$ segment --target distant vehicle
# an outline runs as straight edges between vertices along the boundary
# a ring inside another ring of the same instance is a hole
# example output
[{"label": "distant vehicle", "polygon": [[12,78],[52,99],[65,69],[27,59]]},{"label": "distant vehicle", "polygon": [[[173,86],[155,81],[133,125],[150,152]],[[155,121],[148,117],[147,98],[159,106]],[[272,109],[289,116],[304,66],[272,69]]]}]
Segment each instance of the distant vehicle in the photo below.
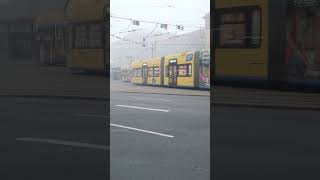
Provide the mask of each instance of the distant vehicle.
[{"label": "distant vehicle", "polygon": [[240,84],[245,82],[272,85],[286,85],[300,87],[320,87],[320,53],[319,48],[320,36],[318,32],[320,27],[319,23],[320,5],[320,0],[313,0],[307,1],[303,0],[286,0],[282,1],[264,0],[252,0],[248,1],[240,0],[215,0],[214,19],[214,26],[213,39],[215,72],[214,77],[214,82],[235,82]]},{"label": "distant vehicle", "polygon": [[193,88],[201,88],[210,89],[210,51],[194,51],[192,52],[188,52],[169,55],[162,57],[158,57],[149,59],[132,61],[131,66],[132,72],[131,83],[143,85],[160,86],[172,87]]}]

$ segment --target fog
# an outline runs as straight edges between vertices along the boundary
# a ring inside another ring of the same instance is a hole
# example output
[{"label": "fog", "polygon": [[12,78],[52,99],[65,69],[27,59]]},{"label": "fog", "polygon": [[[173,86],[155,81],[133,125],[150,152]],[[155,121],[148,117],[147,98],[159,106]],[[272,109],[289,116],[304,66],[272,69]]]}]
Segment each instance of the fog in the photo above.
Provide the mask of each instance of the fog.
[{"label": "fog", "polygon": [[[111,46],[110,59],[112,67],[128,66],[132,60],[149,58],[152,57],[164,56],[169,54],[195,50],[208,49],[210,42],[210,26],[209,24],[210,2],[206,0],[200,0],[196,3],[192,0],[159,1],[139,0],[133,2],[126,0],[111,0]],[[161,24],[168,24],[167,29],[161,28]],[[132,20],[140,21],[139,25],[134,25]],[[183,26],[183,28],[177,28],[177,25]]]}]

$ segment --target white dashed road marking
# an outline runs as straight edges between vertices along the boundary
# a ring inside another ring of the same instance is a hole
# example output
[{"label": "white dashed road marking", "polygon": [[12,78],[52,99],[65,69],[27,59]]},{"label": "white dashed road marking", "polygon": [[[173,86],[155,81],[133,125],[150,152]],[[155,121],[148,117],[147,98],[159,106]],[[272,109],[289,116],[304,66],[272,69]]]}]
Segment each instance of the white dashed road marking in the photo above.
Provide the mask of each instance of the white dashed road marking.
[{"label": "white dashed road marking", "polygon": [[165,112],[170,112],[170,110],[158,109],[151,108],[141,107],[134,106],[120,105],[114,105],[117,107],[131,108],[135,109],[148,110],[152,111]]},{"label": "white dashed road marking", "polygon": [[137,131],[146,133],[160,136],[170,138],[174,138],[174,136],[166,134],[156,132],[152,131],[145,130],[131,127],[120,125],[114,124],[110,124],[110,126],[111,126],[127,129]]}]

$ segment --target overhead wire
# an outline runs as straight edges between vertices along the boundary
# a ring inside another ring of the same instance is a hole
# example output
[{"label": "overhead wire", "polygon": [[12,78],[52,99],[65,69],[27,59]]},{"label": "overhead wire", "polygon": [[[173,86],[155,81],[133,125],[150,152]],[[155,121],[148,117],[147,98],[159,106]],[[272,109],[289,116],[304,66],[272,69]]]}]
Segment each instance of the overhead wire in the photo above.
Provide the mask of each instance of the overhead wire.
[{"label": "overhead wire", "polygon": [[[112,18],[124,20],[130,21],[129,27],[127,29],[132,25],[133,21],[137,21],[147,23],[151,23],[156,24],[152,31],[145,36],[143,37],[150,37],[150,36],[157,28],[159,24],[165,24],[168,26],[177,26],[175,27],[179,26],[176,24],[167,23],[163,23],[155,21],[137,20],[130,18],[123,17],[119,16],[114,15],[116,14],[111,14],[110,17]],[[112,34],[112,36],[118,39],[129,42],[131,41],[132,42],[135,44],[141,44],[143,43],[147,45],[145,42],[137,42],[130,40],[129,40],[125,38],[120,38],[119,36],[115,37],[114,35],[116,34],[120,34],[132,32],[137,31],[135,30],[131,30],[133,31],[128,31],[120,32]],[[178,28],[177,30],[176,28],[175,35],[168,38],[169,40],[172,39],[183,36],[185,36],[185,34],[177,35]],[[202,26],[195,26],[183,25],[179,25],[180,26],[187,27],[191,27],[196,28],[201,30],[202,29],[211,29],[209,28],[202,28]],[[158,34],[152,36],[159,36],[167,34],[171,34],[168,32],[166,33]],[[174,44],[177,45],[187,45],[185,44]],[[163,44],[166,45],[174,45],[172,44]],[[216,29],[212,29],[210,30],[214,30]],[[191,44],[189,45],[193,45],[195,44]],[[221,30],[220,28],[219,30]]]},{"label": "overhead wire", "polygon": [[[155,43],[158,45],[208,45],[208,43]],[[132,40],[124,38],[122,38],[118,36],[112,35],[114,37],[123,41],[129,42],[131,43],[124,44],[126,43],[122,43],[122,45],[135,44],[143,44],[143,43],[144,42],[139,42]],[[144,43],[144,44],[149,45],[155,44],[153,43]]]},{"label": "overhead wire", "polygon": [[145,36],[145,37],[149,37],[155,30],[157,28],[159,24],[156,24],[156,25],[152,31]]},{"label": "overhead wire", "polygon": [[132,29],[134,30],[123,31],[117,32],[110,35],[123,34],[133,32],[135,32],[143,29]]},{"label": "overhead wire", "polygon": [[[166,23],[154,21],[141,20],[137,20],[135,19],[123,17],[114,15],[110,15],[111,18],[126,20],[131,21],[137,21],[145,23],[160,24],[165,24],[169,26],[176,26],[180,24],[178,24]],[[190,27],[203,29],[203,27],[201,26],[197,26],[185,25],[181,25],[184,27]]]}]

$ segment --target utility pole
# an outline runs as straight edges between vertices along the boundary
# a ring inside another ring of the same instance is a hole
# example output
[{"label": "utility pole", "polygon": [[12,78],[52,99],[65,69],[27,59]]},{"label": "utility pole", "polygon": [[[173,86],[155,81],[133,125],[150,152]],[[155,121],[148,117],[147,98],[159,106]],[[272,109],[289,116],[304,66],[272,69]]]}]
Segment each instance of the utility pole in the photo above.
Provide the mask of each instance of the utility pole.
[{"label": "utility pole", "polygon": [[[151,43],[151,58],[154,57],[155,46],[157,42],[158,41],[155,41]],[[146,44],[146,37],[143,37],[143,40],[142,47],[147,47],[146,50],[147,52],[148,50],[148,48]]]},{"label": "utility pole", "polygon": [[156,41],[152,43],[152,57],[154,57],[154,56],[155,52],[154,54],[155,48],[157,41]]},{"label": "utility pole", "polygon": [[152,54],[151,58],[154,57],[154,43],[152,43]]}]

